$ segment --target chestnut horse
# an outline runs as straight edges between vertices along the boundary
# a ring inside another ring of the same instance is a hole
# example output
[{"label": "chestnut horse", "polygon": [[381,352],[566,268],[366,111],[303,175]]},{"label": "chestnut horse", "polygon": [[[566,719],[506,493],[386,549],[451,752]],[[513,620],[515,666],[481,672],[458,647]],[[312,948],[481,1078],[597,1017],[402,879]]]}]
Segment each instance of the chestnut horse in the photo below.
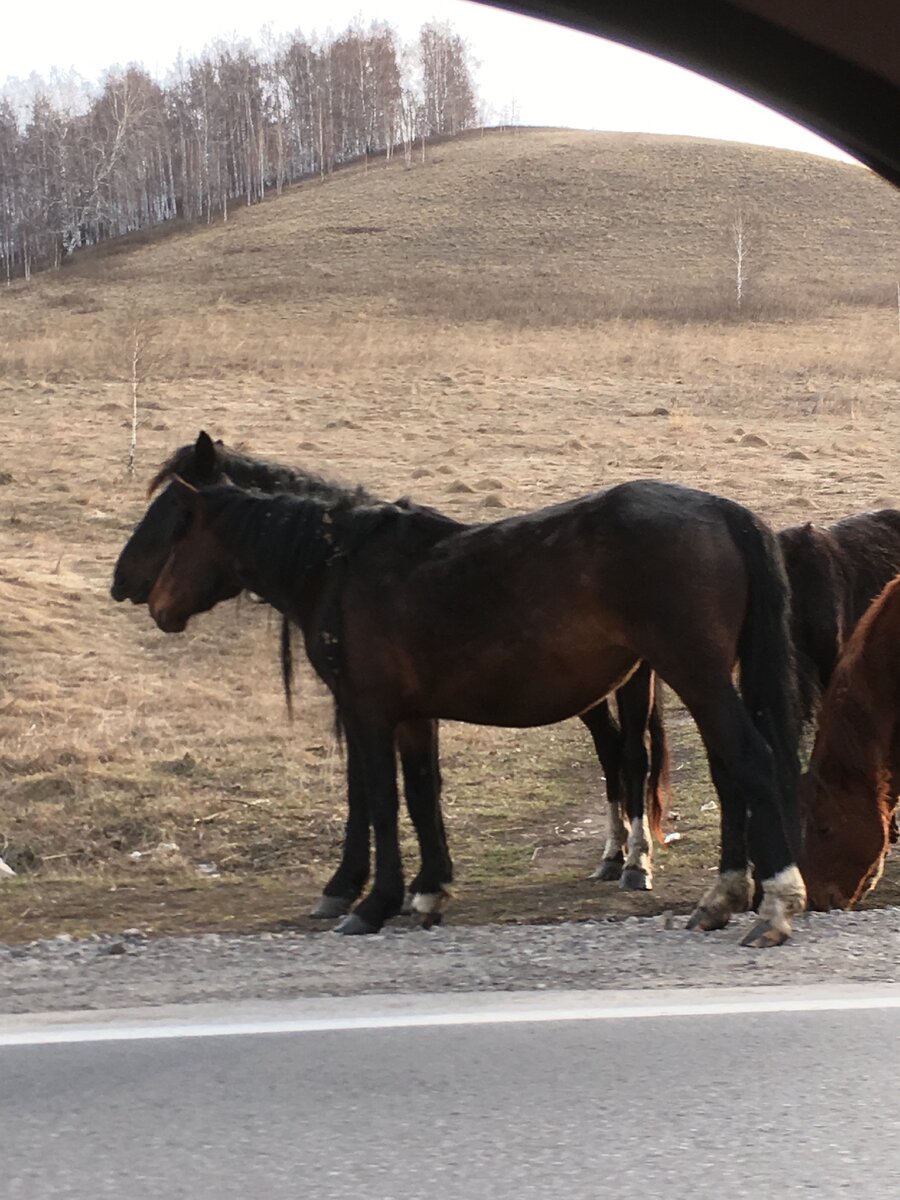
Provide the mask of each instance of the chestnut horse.
[{"label": "chestnut horse", "polygon": [[[650,832],[661,841],[668,786],[668,753],[655,678],[645,665],[615,694],[620,726],[616,727],[606,699],[580,717],[589,731],[606,780],[610,827],[603,858],[593,878],[618,881],[625,890],[651,889]],[[150,496],[176,475],[196,485],[227,481],[244,488],[322,497],[346,496],[346,491],[315,473],[256,458],[231,449],[202,430],[195,442],[179,448],[165,462],[147,487]],[[413,906],[423,903],[415,897],[436,894],[436,884],[452,882],[452,867],[440,806],[441,777],[437,766],[437,723],[400,734],[398,745],[408,807],[423,857],[422,869],[410,886]],[[111,594],[115,600],[144,604],[171,550],[184,510],[167,487],[156,497],[126,543],[115,566]],[[343,861],[314,908],[312,916],[331,919],[347,913],[361,893],[368,875],[369,841],[366,814],[351,812],[347,825]],[[291,651],[289,619],[282,618],[282,672],[289,709],[291,704]],[[350,495],[357,504],[372,504],[375,499],[360,487]]]},{"label": "chestnut horse", "polygon": [[[348,793],[357,795],[375,833],[374,888],[338,928],[345,933],[372,933],[401,908],[404,887],[397,831],[396,741],[400,730],[444,718],[514,727],[548,724],[589,711],[647,663],[683,698],[703,737],[722,814],[720,873],[691,918],[692,928],[717,929],[752,902],[752,864],[763,884],[759,920],[744,941],[757,946],[780,944],[790,935],[791,917],[805,905],[805,888],[795,861],[800,832],[796,806],[798,725],[786,577],[773,533],[736,502],[653,480],[624,484],[582,499],[485,525],[464,528],[431,510],[334,498],[253,495],[225,485],[197,489],[176,479],[172,485],[185,513],[171,554],[147,602],[160,629],[179,633],[193,616],[249,588],[300,625],[310,663],[331,691],[348,746]],[[740,663],[742,700],[731,681],[734,663]]]},{"label": "chestnut horse", "polygon": [[856,627],[839,660],[821,703],[818,729],[808,771],[801,780],[800,798],[804,837],[803,865],[811,909],[849,908],[880,880],[891,840],[896,838],[895,816],[900,788],[900,577],[889,584]]}]

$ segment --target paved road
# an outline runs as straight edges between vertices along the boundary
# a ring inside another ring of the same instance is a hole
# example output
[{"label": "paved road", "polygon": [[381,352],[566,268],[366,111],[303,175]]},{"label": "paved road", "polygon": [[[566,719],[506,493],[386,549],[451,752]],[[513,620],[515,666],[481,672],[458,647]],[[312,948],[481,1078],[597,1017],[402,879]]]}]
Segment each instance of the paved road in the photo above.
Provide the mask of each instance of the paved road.
[{"label": "paved road", "polygon": [[0,1020],[0,1194],[7,1200],[215,1200],[361,1200],[453,1200],[722,1199],[809,1195],[894,1200],[900,1176],[900,991],[896,989],[820,989],[585,994],[365,999],[272,1006],[224,1006],[185,1017],[185,1010],[65,1018]]}]

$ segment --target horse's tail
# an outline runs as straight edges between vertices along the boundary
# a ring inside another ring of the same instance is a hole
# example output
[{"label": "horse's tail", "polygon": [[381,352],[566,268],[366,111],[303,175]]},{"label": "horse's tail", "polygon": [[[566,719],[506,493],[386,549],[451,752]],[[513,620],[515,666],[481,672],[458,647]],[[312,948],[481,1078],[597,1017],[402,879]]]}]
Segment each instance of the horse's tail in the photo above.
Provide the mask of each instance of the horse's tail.
[{"label": "horse's tail", "polygon": [[803,726],[812,724],[821,702],[821,696],[832,674],[846,635],[844,604],[845,582],[840,568],[841,549],[829,531],[808,523],[781,530],[777,536],[790,587],[792,611],[791,621],[792,639],[795,651],[800,714]]},{"label": "horse's tail", "polygon": [[664,823],[667,815],[670,792],[670,758],[663,717],[661,682],[657,677],[655,681],[653,702],[649,715],[648,725],[650,740],[647,816],[651,831],[661,845],[665,842]]},{"label": "horse's tail", "polygon": [[790,592],[782,556],[775,535],[759,518],[742,506],[726,500],[723,511],[728,529],[745,562],[748,588],[747,608],[738,643],[741,694],[752,721],[771,748],[781,801],[785,830],[795,855],[800,853],[800,827],[797,796],[800,767],[798,750],[801,726],[795,660],[791,634]]},{"label": "horse's tail", "polygon": [[283,614],[281,627],[280,648],[280,659],[282,679],[286,705],[289,720],[293,720],[293,688],[294,666],[290,621],[288,617]]}]

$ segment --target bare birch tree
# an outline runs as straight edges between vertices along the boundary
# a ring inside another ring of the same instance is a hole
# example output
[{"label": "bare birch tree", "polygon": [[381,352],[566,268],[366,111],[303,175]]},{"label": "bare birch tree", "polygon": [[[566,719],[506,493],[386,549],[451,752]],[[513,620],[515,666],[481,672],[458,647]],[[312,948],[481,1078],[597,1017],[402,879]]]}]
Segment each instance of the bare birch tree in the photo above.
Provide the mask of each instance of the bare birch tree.
[{"label": "bare birch tree", "polygon": [[740,195],[732,204],[729,210],[726,223],[727,254],[731,264],[731,276],[730,289],[738,316],[747,311],[748,303],[758,304],[761,282],[767,262],[763,220],[760,211],[752,201]]},{"label": "bare birch tree", "polygon": [[734,277],[736,306],[740,311],[743,307],[746,285],[749,251],[749,240],[748,223],[745,216],[744,207],[738,202],[731,216],[730,229],[732,256],[735,273]]},{"label": "bare birch tree", "polygon": [[128,314],[125,325],[127,333],[128,361],[128,375],[130,395],[130,442],[127,460],[127,469],[130,476],[135,476],[139,429],[142,423],[141,407],[145,386],[151,376],[156,360],[156,340],[159,329],[136,307]]}]

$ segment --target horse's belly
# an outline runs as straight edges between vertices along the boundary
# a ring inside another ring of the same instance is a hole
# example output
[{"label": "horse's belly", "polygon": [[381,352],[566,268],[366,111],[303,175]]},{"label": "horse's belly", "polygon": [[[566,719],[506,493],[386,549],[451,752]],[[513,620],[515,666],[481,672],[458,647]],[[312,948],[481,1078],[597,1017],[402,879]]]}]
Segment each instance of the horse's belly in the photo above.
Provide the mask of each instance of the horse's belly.
[{"label": "horse's belly", "polygon": [[586,712],[627,679],[637,664],[632,652],[620,650],[577,662],[529,663],[523,653],[519,661],[506,663],[491,670],[482,662],[478,668],[452,670],[417,699],[422,706],[423,715],[472,723],[511,727],[528,727],[554,723]]}]

